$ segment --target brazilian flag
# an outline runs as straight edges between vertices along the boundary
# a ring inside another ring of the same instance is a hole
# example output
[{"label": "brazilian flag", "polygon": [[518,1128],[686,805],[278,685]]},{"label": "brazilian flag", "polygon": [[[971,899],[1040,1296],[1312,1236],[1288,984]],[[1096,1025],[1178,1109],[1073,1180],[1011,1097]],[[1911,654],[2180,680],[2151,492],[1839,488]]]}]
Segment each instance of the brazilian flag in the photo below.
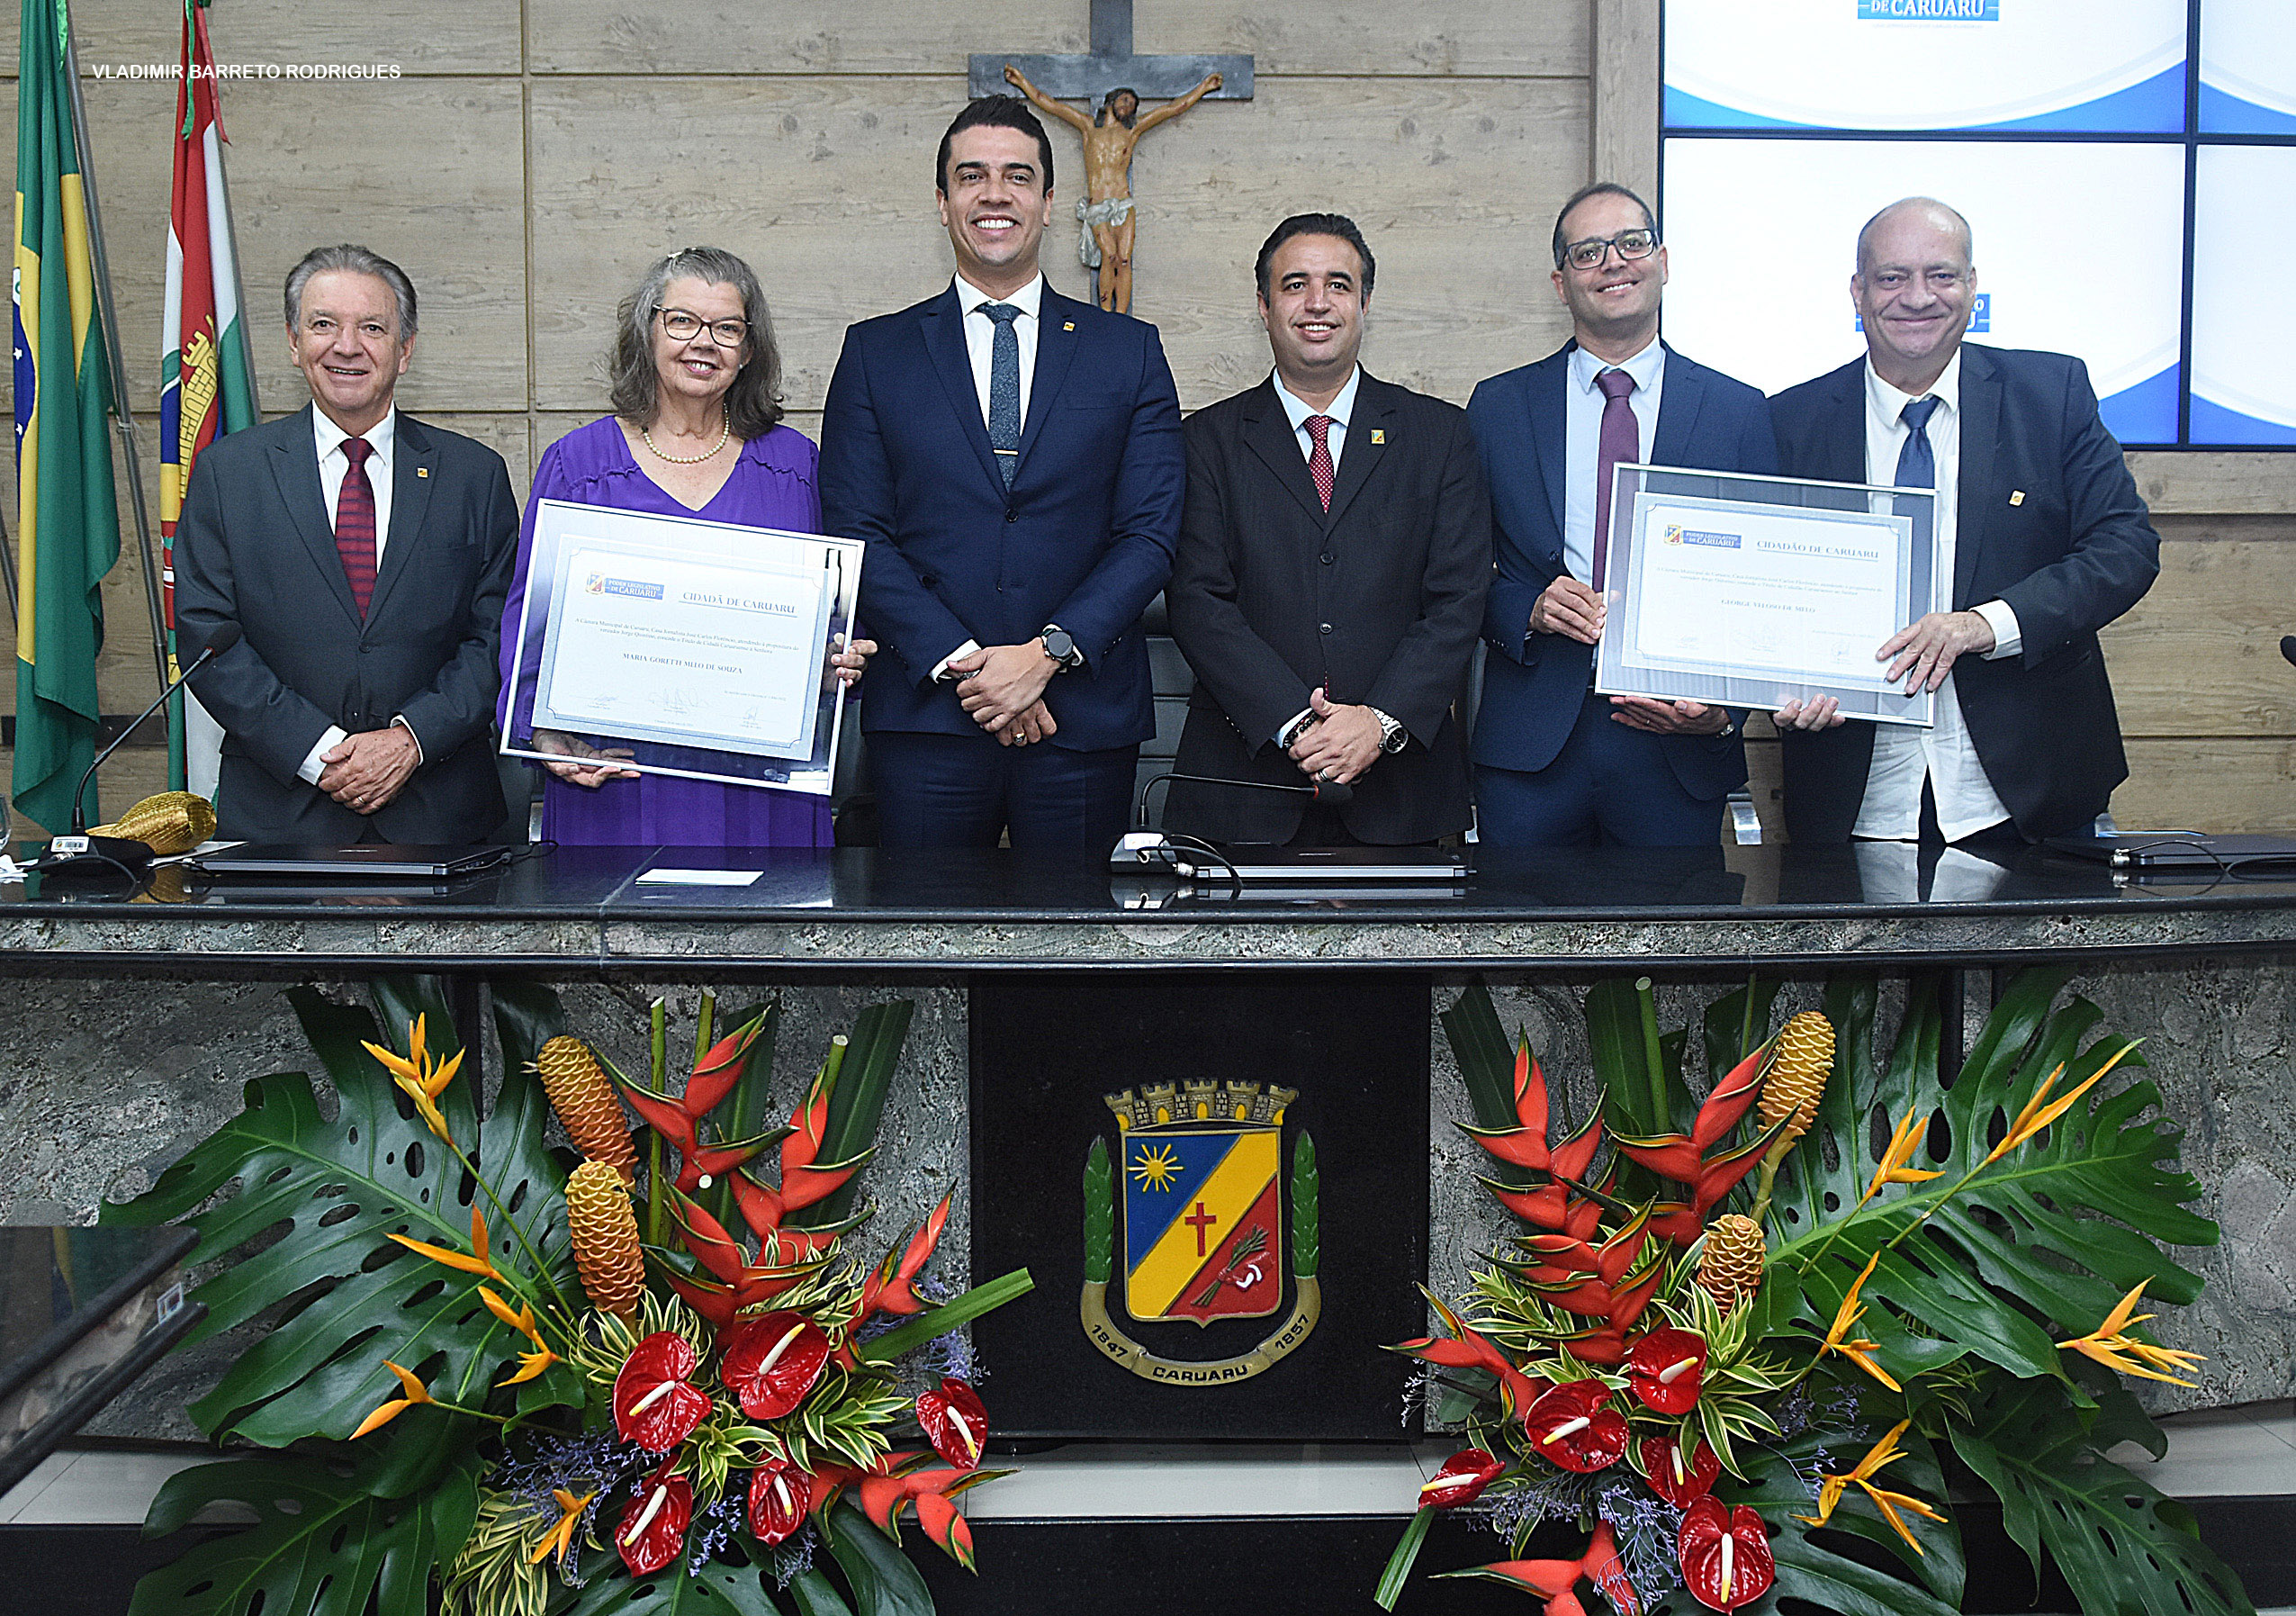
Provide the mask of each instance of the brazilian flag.
[{"label": "brazilian flag", "polygon": [[104,636],[100,582],[119,558],[120,539],[107,420],[113,402],[66,62],[67,0],[23,0],[14,291],[14,384],[18,476],[17,702],[13,794],[20,812],[52,832],[69,829],[73,792],[93,757],[99,720],[96,662]]}]

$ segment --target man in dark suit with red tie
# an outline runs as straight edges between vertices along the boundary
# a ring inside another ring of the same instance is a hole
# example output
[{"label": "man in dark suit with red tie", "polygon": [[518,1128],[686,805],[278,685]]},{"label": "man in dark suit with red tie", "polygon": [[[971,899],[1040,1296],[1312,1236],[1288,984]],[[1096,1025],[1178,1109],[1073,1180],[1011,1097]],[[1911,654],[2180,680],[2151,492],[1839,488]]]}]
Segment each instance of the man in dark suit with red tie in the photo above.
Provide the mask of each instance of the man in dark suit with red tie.
[{"label": "man in dark suit with red tie", "polygon": [[1127,824],[1139,744],[1155,733],[1143,613],[1168,577],[1184,475],[1176,393],[1155,327],[1057,294],[1039,270],[1039,248],[1052,209],[1051,142],[1023,101],[995,95],[972,102],[950,126],[935,162],[941,218],[954,248],[957,274],[948,288],[923,303],[851,327],[825,400],[819,474],[826,530],[867,541],[858,618],[881,647],[862,682],[862,720],[887,847],[963,846],[1107,850]]},{"label": "man in dark suit with red tie", "polygon": [[1181,773],[1296,787],[1324,780],[1353,788],[1345,804],[1313,803],[1304,794],[1174,781],[1166,827],[1220,841],[1322,845],[1424,844],[1464,830],[1470,816],[1466,759],[1451,709],[1463,691],[1490,577],[1490,505],[1465,415],[1456,406],[1374,378],[1357,363],[1376,266],[1358,229],[1344,215],[1304,214],[1283,221],[1257,257],[1258,309],[1275,361],[1266,381],[1192,415],[1185,427],[1189,480],[1180,546],[1166,599],[1174,636],[1198,676],[1175,765]]},{"label": "man in dark suit with red tie", "polygon": [[257,842],[446,844],[483,840],[505,815],[490,732],[499,681],[495,650],[516,543],[518,512],[501,456],[479,443],[400,414],[393,395],[415,347],[415,289],[399,266],[361,247],[317,248],[289,273],[284,296],[291,357],[311,387],[311,408],[218,439],[197,459],[176,535],[176,607],[186,663],[221,625],[237,623],[245,636],[193,680],[195,693],[225,730],[216,804],[221,835]]},{"label": "man in dark suit with red tie", "polygon": [[1694,702],[1603,696],[1591,690],[1593,655],[1613,596],[1598,571],[1597,533],[1607,524],[1613,467],[1624,461],[1757,474],[1776,469],[1768,405],[1758,391],[1673,353],[1657,337],[1668,257],[1647,206],[1623,186],[1597,183],[1573,196],[1559,213],[1553,238],[1553,286],[1572,314],[1573,339],[1552,357],[1481,383],[1467,407],[1490,480],[1496,526],[1496,571],[1483,624],[1489,652],[1472,754],[1475,767],[1480,840],[1486,845],[1716,845],[1724,800],[1747,775],[1733,714]]}]

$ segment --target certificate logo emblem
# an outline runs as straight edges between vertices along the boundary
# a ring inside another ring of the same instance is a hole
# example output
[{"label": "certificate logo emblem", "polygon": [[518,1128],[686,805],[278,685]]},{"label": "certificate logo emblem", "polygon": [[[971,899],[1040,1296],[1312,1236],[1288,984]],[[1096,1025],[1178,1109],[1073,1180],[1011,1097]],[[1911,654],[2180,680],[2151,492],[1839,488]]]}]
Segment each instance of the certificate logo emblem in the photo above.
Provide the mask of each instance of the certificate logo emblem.
[{"label": "certificate logo emblem", "polygon": [[591,594],[601,594],[605,593],[606,581],[603,573],[592,572],[587,577],[585,583],[585,592]]},{"label": "certificate logo emblem", "polygon": [[[1094,1141],[1085,1169],[1085,1281],[1079,1312],[1086,1334],[1100,1350],[1137,1377],[1175,1385],[1209,1386],[1250,1378],[1285,1357],[1310,1334],[1319,1315],[1318,1173],[1311,1139],[1297,1132],[1284,1173],[1284,1115],[1298,1091],[1254,1083],[1192,1082],[1148,1086],[1105,1097],[1118,1126],[1113,1152],[1105,1137]],[[1107,1308],[1107,1290],[1116,1276],[1118,1204],[1121,1205],[1122,1311],[1136,1323],[1159,1327],[1269,1317],[1282,1311],[1288,1270],[1293,1305],[1284,1321],[1251,1352],[1214,1361],[1159,1356],[1117,1328]]]}]

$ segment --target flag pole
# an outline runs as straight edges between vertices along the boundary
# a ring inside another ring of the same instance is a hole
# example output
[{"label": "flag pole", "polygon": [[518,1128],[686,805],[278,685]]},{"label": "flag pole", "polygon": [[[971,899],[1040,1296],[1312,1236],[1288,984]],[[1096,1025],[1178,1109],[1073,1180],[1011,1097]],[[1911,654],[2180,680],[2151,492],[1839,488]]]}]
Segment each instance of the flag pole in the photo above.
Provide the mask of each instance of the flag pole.
[{"label": "flag pole", "polygon": [[112,377],[113,420],[124,451],[151,627],[156,677],[162,687],[168,682],[166,636],[159,582],[132,413],[125,402],[127,377],[93,163],[92,146],[68,5],[63,9],[65,58],[89,235],[91,257]]}]

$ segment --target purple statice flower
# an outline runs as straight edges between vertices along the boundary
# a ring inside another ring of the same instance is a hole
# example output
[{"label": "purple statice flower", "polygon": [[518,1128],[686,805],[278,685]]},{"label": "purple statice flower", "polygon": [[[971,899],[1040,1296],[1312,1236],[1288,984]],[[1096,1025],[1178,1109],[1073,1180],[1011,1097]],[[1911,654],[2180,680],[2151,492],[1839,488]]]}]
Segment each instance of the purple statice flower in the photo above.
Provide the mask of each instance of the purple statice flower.
[{"label": "purple statice flower", "polygon": [[953,1331],[933,1339],[923,1349],[927,1373],[960,1379],[977,1386],[987,1379],[989,1372],[965,1332]]},{"label": "purple statice flower", "polygon": [[786,1590],[791,1581],[814,1567],[815,1554],[815,1534],[812,1526],[808,1523],[797,1534],[770,1550],[766,1568],[774,1578],[778,1588]]},{"label": "purple statice flower", "polygon": [[687,1557],[688,1575],[697,1575],[722,1548],[733,1532],[743,1523],[744,1501],[742,1489],[734,1488],[719,1498],[715,1503],[696,1513],[689,1528]]},{"label": "purple statice flower", "polygon": [[1599,1517],[1610,1523],[1627,1578],[1646,1600],[1674,1586],[1679,1582],[1679,1543],[1683,1512],[1634,1482],[1622,1480],[1601,1489],[1595,1504]]}]

